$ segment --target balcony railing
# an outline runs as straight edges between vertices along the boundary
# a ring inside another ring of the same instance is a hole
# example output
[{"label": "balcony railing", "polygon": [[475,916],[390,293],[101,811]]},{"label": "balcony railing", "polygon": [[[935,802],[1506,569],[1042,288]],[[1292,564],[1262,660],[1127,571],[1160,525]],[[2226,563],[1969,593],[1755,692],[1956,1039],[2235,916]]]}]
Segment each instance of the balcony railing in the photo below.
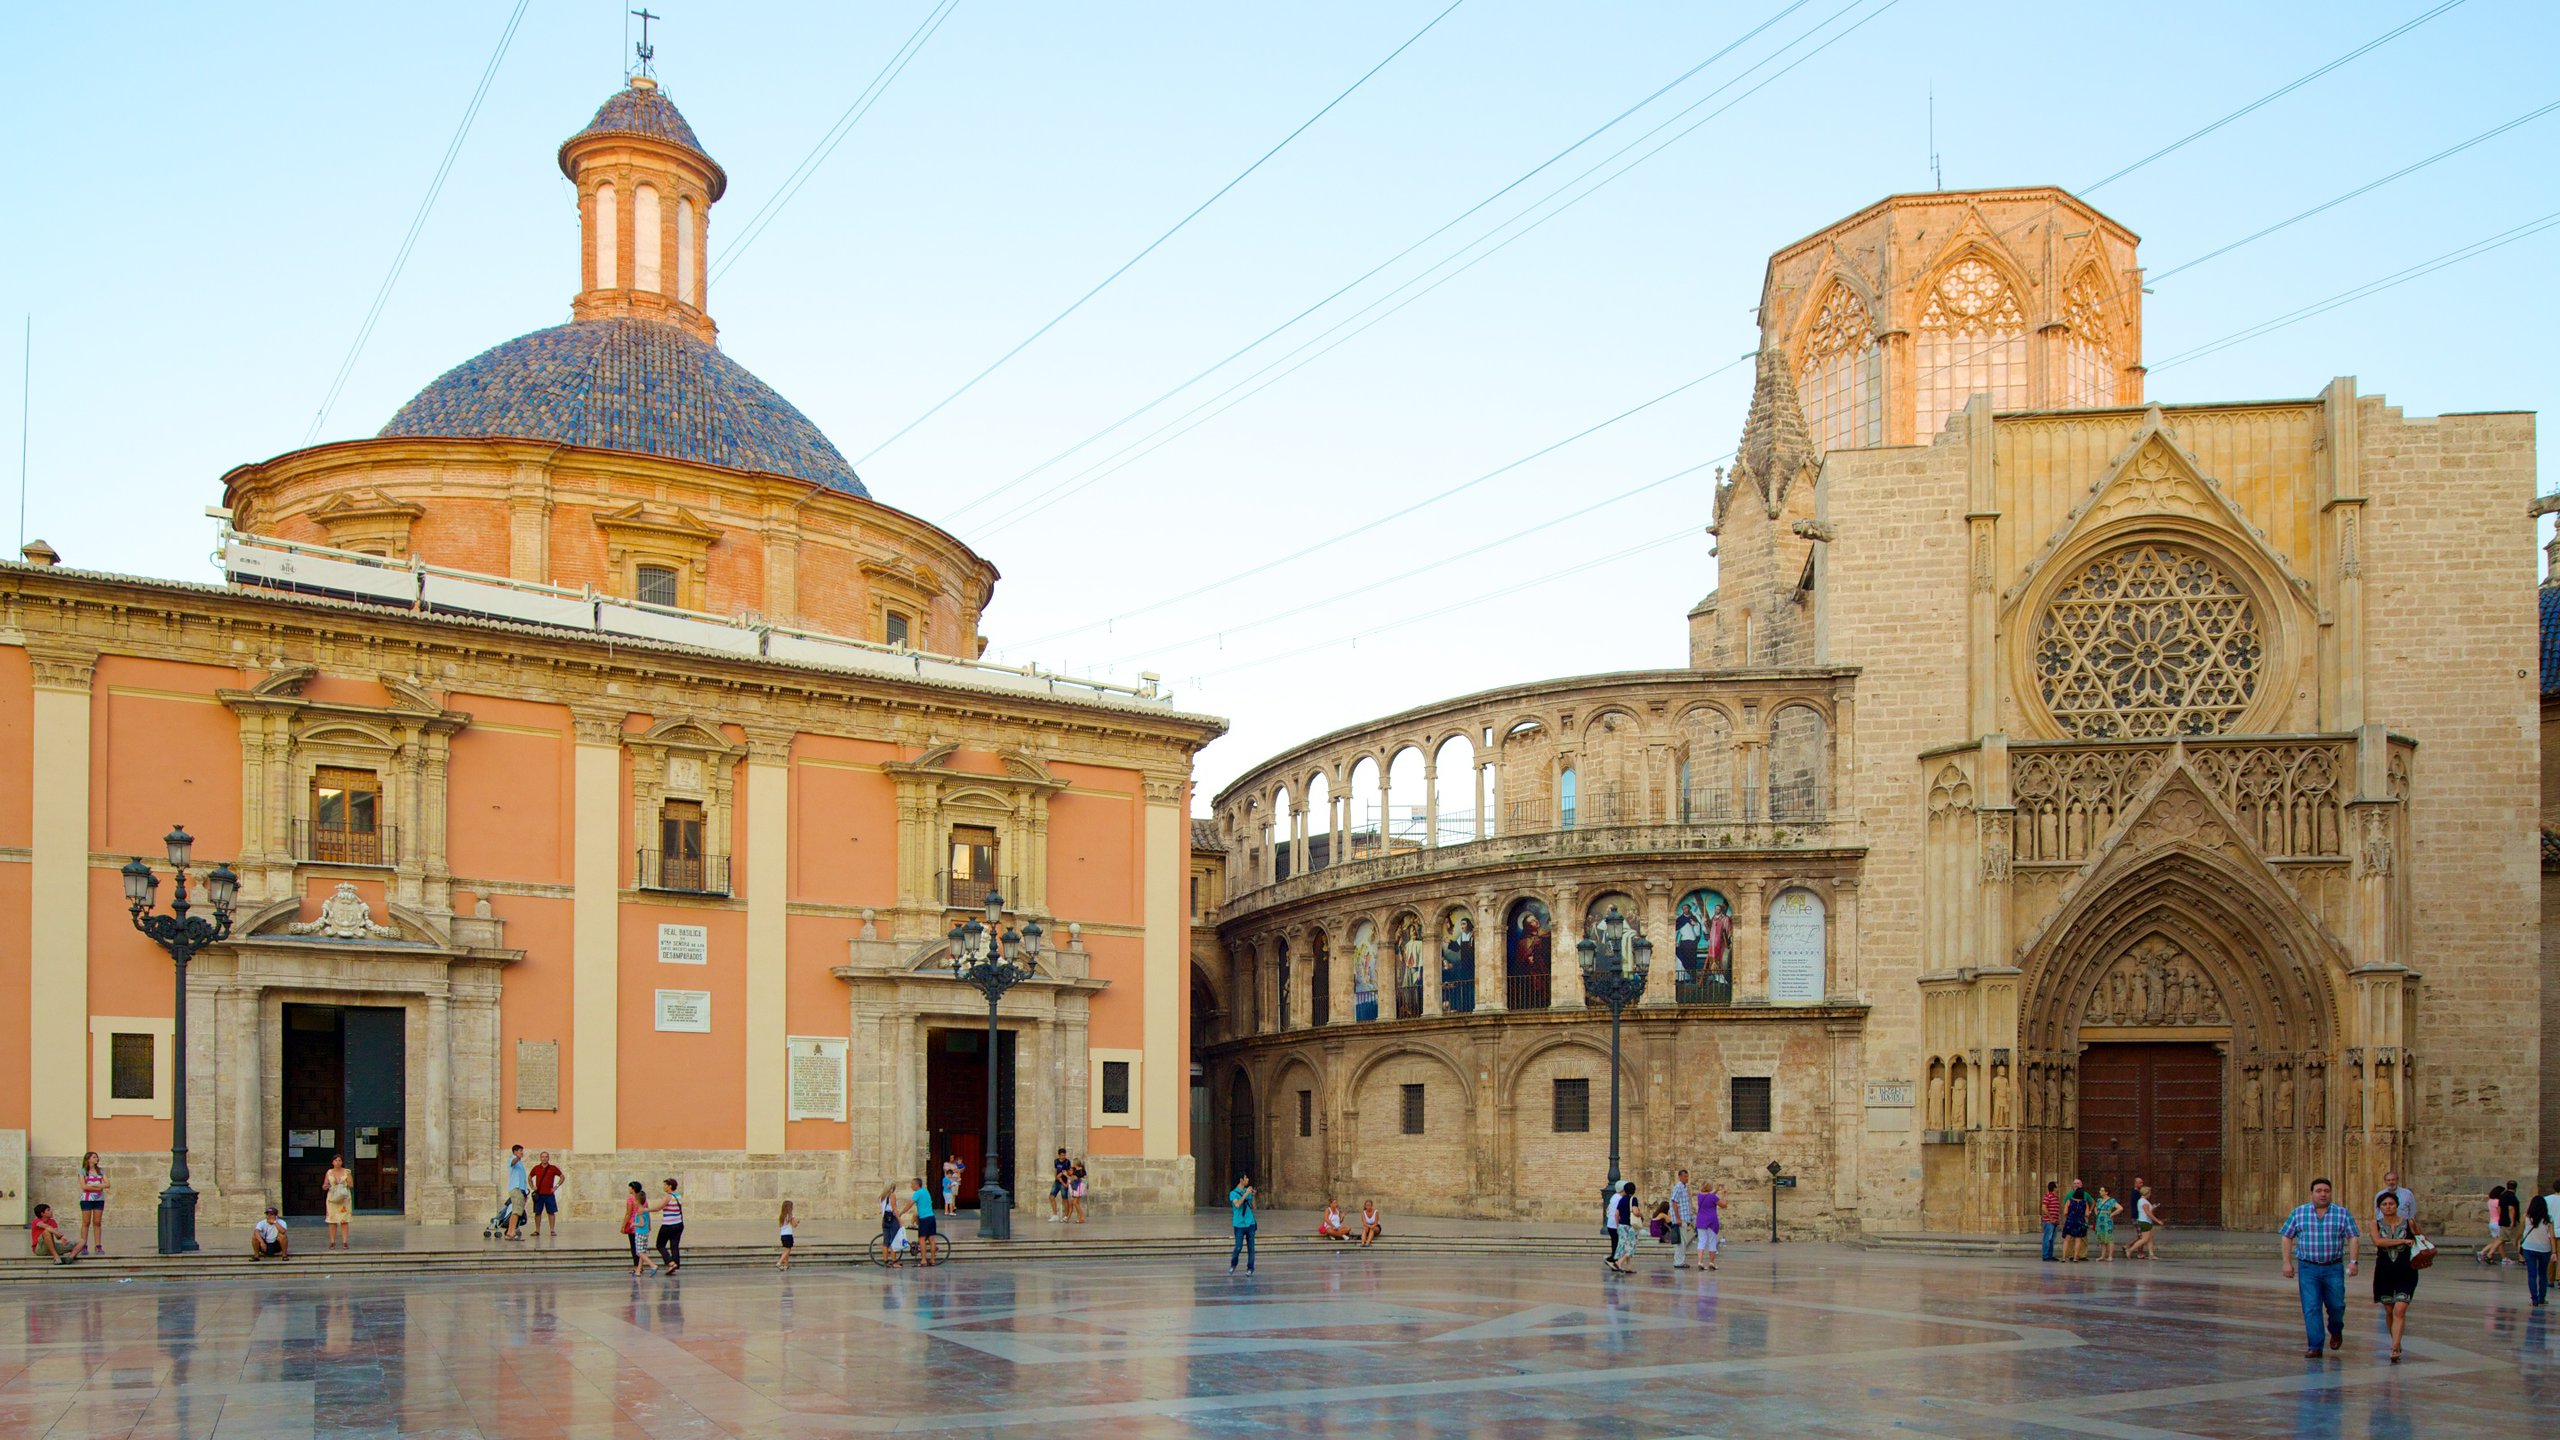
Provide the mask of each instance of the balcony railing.
[{"label": "balcony railing", "polygon": [[380,826],[367,830],[318,824],[300,819],[294,823],[294,852],[296,860],[307,863],[368,866],[394,866],[398,860],[395,827]]},{"label": "balcony railing", "polygon": [[946,908],[983,912],[988,894],[993,891],[1007,897],[1009,905],[1020,897],[1014,876],[966,875],[946,871],[938,873],[936,887]]},{"label": "balcony railing", "polygon": [[637,852],[637,888],[664,892],[724,896],[731,894],[729,856],[689,856],[644,849]]},{"label": "balcony railing", "polygon": [[1682,1005],[1728,1005],[1732,1003],[1732,983],[1730,975],[1701,974],[1693,978],[1679,978],[1675,984],[1675,1002]]},{"label": "balcony railing", "polygon": [[1472,1013],[1475,1008],[1475,995],[1476,981],[1470,976],[1466,978],[1442,981],[1442,1005],[1445,1013],[1459,1014]]},{"label": "balcony railing", "polygon": [[1549,975],[1508,975],[1505,980],[1505,999],[1507,1008],[1512,1011],[1549,1009],[1553,999],[1553,977]]},{"label": "balcony railing", "polygon": [[1395,991],[1395,1016],[1400,1019],[1418,1018],[1422,1014],[1423,1004],[1423,986],[1418,980],[1409,984],[1400,984]]}]

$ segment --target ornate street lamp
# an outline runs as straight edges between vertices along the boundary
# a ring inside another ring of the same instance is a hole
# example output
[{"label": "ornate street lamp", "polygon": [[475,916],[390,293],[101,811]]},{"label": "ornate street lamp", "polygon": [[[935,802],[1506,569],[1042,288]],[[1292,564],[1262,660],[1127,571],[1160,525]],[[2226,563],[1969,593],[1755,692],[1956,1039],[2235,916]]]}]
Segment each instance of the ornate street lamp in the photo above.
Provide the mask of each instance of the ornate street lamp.
[{"label": "ornate street lamp", "polygon": [[1010,1239],[1009,1196],[1001,1184],[998,1139],[999,1066],[998,1061],[998,1006],[1003,993],[1036,974],[1044,932],[1035,919],[1019,929],[1001,928],[1005,899],[992,888],[985,898],[983,922],[976,918],[953,926],[947,936],[954,977],[978,990],[987,1000],[987,1115],[982,1180],[979,1187],[980,1239]]},{"label": "ornate street lamp", "polygon": [[1592,924],[1577,947],[1586,996],[1606,1006],[1611,1014],[1609,1172],[1605,1194],[1614,1195],[1620,1184],[1620,1071],[1621,1019],[1623,1010],[1643,996],[1652,956],[1652,942],[1640,933],[1633,933],[1614,902],[1606,914]]},{"label": "ornate street lamp", "polygon": [[158,1218],[158,1253],[165,1255],[196,1251],[197,1193],[191,1188],[188,1163],[187,966],[196,952],[229,936],[238,881],[227,865],[218,865],[205,877],[204,886],[214,919],[191,915],[187,876],[193,841],[181,825],[165,836],[166,854],[176,878],[169,914],[156,913],[153,909],[159,878],[137,855],[121,871],[134,927],[170,953],[174,961],[175,987],[172,1070],[172,1136],[170,1182],[161,1194]]}]

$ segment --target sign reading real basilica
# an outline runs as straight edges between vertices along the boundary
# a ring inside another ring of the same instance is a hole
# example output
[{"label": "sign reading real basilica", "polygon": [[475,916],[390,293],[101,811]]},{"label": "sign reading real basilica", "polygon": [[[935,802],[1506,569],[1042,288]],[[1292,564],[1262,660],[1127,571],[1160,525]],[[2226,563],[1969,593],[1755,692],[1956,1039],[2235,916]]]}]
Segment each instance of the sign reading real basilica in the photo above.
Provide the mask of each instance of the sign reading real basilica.
[{"label": "sign reading real basilica", "polygon": [[[1758,382],[1736,462],[1717,494],[1718,591],[1693,610],[1690,668],[1542,682],[1451,700],[1329,735],[1259,765],[1216,800],[1228,899],[1219,916],[1221,1013],[1200,1027],[1227,1167],[1265,1174],[1279,1203],[1368,1194],[1423,1211],[1581,1216],[1606,1160],[1587,1097],[1606,1086],[1607,1029],[1556,952],[1614,905],[1660,938],[1709,913],[1728,924],[1729,953],[1681,944],[1627,1016],[1627,1168],[1655,1189],[1680,1165],[1758,1201],[1771,1163],[1802,1174],[1785,1218],[1816,1230],[2003,1231],[2029,1225],[2043,1181],[2148,1182],[2164,1215],[2186,1225],[2271,1226],[2317,1173],[2365,1194],[2395,1165],[2441,1195],[2536,1171],[2544,1083],[2537,852],[2532,416],[2408,417],[2342,378],[2302,400],[2145,404],[2135,236],[2057,189],[1898,195],[1788,248],[1769,262]],[[1500,938],[1418,967],[1412,1003],[1369,1019],[1341,989],[1362,967],[1361,939],[1412,923]]]}]

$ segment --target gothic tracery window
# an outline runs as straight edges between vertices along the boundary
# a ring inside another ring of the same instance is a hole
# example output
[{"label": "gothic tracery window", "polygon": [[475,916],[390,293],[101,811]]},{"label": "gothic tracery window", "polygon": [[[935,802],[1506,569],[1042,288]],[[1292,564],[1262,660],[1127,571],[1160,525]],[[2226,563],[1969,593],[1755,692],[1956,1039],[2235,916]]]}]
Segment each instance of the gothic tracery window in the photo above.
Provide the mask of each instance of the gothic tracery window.
[{"label": "gothic tracery window", "polygon": [[2063,404],[2070,408],[2103,407],[2114,402],[2114,367],[2109,339],[2111,329],[2103,304],[2104,292],[2094,271],[2083,270],[2066,291],[2063,313],[2068,329],[2065,346]]},{"label": "gothic tracery window", "polygon": [[1920,318],[1915,349],[1916,440],[1928,444],[1974,393],[1989,393],[1994,409],[2017,409],[2027,404],[2026,327],[2017,297],[2001,272],[1982,258],[1970,256],[1943,270],[1932,288]]},{"label": "gothic tracery window", "polygon": [[1847,285],[1834,281],[1824,298],[1805,342],[1799,376],[1799,401],[1814,442],[1825,450],[1881,443],[1881,361],[1867,307]]},{"label": "gothic tracery window", "polygon": [[2248,590],[2220,563],[2197,549],[2160,541],[2141,541],[2106,552],[2090,561],[2055,593],[2037,624],[2033,654],[2035,680],[2045,705],[2067,734],[2088,739],[2157,738],[2221,733],[2239,719],[2259,689],[2267,656],[2261,620]]}]

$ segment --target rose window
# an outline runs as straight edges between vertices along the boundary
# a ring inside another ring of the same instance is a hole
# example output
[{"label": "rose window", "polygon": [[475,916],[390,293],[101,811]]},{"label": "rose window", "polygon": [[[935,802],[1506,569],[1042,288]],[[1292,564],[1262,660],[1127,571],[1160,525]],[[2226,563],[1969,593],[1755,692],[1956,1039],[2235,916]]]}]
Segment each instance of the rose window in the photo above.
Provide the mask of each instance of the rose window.
[{"label": "rose window", "polygon": [[2196,549],[2146,541],[2094,558],[2055,594],[2037,626],[2033,662],[2039,694],[2061,727],[2072,736],[2095,739],[2172,737],[2221,733],[2237,721],[2258,692],[2266,659],[2260,616],[2247,590],[2219,563]]}]

